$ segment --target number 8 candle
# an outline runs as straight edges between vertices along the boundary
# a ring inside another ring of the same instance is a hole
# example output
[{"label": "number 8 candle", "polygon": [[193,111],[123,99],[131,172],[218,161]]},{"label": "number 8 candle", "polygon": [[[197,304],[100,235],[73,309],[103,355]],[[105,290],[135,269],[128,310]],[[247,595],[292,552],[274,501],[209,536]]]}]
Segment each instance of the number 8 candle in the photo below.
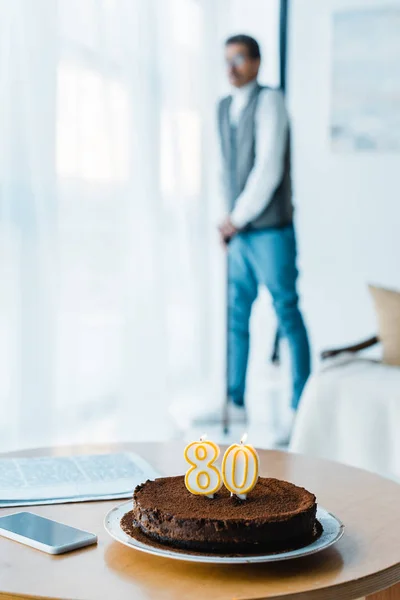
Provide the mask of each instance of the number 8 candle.
[{"label": "number 8 candle", "polygon": [[192,494],[199,495],[205,495],[211,498],[222,486],[222,481],[220,471],[214,464],[218,458],[220,451],[218,446],[214,443],[210,441],[205,441],[205,435],[201,437],[199,442],[193,442],[186,447],[184,453],[185,458],[191,466],[185,476],[185,483],[186,487]]},{"label": "number 8 candle", "polygon": [[231,445],[224,454],[222,465],[222,472],[224,483],[228,490],[233,494],[237,495],[240,499],[245,500],[247,495],[255,486],[257,482],[259,473],[259,458],[257,453],[253,446],[244,444],[247,438],[247,434],[245,434],[240,443]]}]

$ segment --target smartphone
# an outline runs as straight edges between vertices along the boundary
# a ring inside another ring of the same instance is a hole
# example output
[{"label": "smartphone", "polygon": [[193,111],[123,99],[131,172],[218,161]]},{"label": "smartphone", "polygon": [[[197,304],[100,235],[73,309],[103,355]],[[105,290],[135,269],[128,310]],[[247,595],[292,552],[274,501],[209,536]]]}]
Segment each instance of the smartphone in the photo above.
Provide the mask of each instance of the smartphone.
[{"label": "smartphone", "polygon": [[97,536],[91,533],[68,526],[63,524],[37,515],[29,512],[18,512],[0,518],[0,535],[4,536],[11,539],[51,554],[59,554],[97,543]]}]

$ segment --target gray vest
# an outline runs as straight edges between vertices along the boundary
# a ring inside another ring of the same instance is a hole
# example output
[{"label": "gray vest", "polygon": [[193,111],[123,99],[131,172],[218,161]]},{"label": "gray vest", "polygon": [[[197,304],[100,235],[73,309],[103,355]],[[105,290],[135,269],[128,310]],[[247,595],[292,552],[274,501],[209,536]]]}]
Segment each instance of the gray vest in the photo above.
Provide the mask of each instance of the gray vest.
[{"label": "gray vest", "polygon": [[[231,96],[221,99],[218,108],[218,118],[223,164],[224,183],[230,211],[234,208],[238,197],[244,189],[248,178],[255,162],[255,116],[260,92],[264,87],[257,85],[251,95],[247,104],[242,113],[237,127],[231,127],[229,113],[232,100]],[[284,166],[283,175],[271,198],[266,198],[266,207],[260,215],[245,228],[247,230],[274,227],[282,227],[292,223],[293,215],[290,157],[290,134],[288,130],[284,160]]]}]

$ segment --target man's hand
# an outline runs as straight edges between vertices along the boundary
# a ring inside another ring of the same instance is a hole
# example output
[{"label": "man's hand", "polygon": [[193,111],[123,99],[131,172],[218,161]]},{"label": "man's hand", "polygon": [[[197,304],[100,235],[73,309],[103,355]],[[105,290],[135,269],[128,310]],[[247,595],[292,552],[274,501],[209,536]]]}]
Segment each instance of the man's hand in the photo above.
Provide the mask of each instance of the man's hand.
[{"label": "man's hand", "polygon": [[224,245],[227,245],[231,239],[238,231],[238,229],[234,226],[229,217],[227,217],[221,224],[218,228],[221,235],[221,239]]}]

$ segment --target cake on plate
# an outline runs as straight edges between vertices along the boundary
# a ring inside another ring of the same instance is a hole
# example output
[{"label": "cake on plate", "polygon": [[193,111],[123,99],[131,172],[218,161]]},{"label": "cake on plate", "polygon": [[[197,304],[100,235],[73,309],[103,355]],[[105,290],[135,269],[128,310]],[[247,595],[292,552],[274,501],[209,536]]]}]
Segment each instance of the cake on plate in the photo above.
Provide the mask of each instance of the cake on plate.
[{"label": "cake on plate", "polygon": [[241,500],[223,487],[211,498],[193,495],[187,490],[183,476],[161,478],[141,484],[134,490],[133,509],[123,520],[122,527],[128,532],[136,528],[145,535],[148,540],[180,549],[210,553],[238,554],[242,553],[279,552],[291,550],[308,545],[318,537],[322,530],[316,519],[317,504],[315,496],[305,489],[288,482],[272,478],[259,478],[257,484],[245,500]]}]

